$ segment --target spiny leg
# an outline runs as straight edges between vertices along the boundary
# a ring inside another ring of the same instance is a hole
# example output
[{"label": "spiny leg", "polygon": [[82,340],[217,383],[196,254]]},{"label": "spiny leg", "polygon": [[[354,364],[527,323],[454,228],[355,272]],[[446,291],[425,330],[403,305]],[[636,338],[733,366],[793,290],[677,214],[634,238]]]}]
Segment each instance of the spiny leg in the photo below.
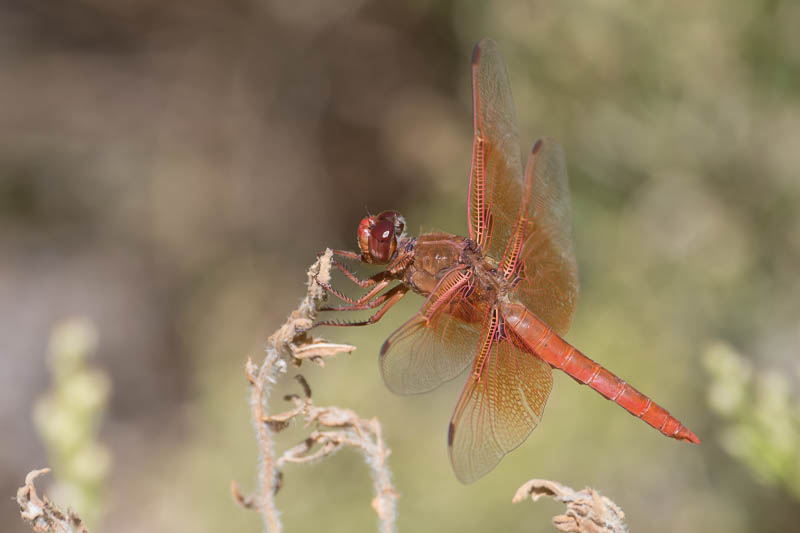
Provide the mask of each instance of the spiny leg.
[{"label": "spiny leg", "polygon": [[380,272],[366,279],[361,279],[354,273],[347,268],[347,267],[335,260],[330,261],[337,268],[350,280],[354,283],[363,288],[371,287],[385,277],[385,272]]},{"label": "spiny leg", "polygon": [[[370,287],[388,277],[396,279],[401,272],[413,261],[413,255],[407,251],[400,253],[386,266],[384,270],[366,279],[361,279],[357,275],[344,265],[336,260],[332,260],[332,264],[348,277],[352,282],[363,288]],[[351,259],[363,261],[360,255],[356,253],[342,250],[333,250],[332,253],[338,255]]]},{"label": "spiny leg", "polygon": [[382,297],[385,301],[380,309],[373,315],[367,319],[362,321],[358,321],[348,322],[332,320],[320,321],[313,324],[312,328],[320,326],[363,326],[373,324],[380,320],[387,311],[404,296],[405,296],[409,289],[404,285],[398,285],[388,290]]},{"label": "spiny leg", "polygon": [[376,295],[388,285],[392,280],[388,278],[382,280],[376,283],[374,287],[364,295],[356,300],[352,299],[330,285],[330,284],[319,281],[315,276],[315,281],[327,292],[348,303],[355,306],[361,306],[376,297]]},{"label": "spiny leg", "polygon": [[[332,265],[341,271],[349,280],[363,288],[371,287],[385,276],[384,271],[365,279],[360,278],[346,266],[335,259],[331,260]],[[361,261],[362,259],[358,253],[345,250],[331,250],[332,254],[344,257],[349,259]],[[317,256],[319,257],[324,254],[322,252]]]},{"label": "spiny leg", "polygon": [[[350,259],[361,260],[360,254],[351,251],[343,250],[331,250],[334,255],[338,255],[344,257],[346,257]],[[322,255],[323,251],[318,255]]]},{"label": "spiny leg", "polygon": [[370,300],[359,305],[353,304],[349,305],[329,306],[320,307],[319,311],[323,312],[338,311],[354,311],[372,309],[381,305],[391,294],[391,290],[383,294],[377,296]]}]

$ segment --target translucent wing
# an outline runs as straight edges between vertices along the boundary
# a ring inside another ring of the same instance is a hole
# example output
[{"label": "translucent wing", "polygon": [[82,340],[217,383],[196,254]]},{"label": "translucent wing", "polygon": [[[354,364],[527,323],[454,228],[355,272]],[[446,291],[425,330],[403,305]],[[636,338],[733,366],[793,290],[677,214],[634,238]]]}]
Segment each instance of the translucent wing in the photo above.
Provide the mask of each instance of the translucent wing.
[{"label": "translucent wing", "polygon": [[571,231],[571,213],[565,161],[562,149],[554,140],[546,138],[537,141],[529,157],[526,167],[524,191],[525,195],[520,210],[517,234],[510,241],[504,264],[508,277],[520,277],[516,285],[515,297],[562,336],[568,331],[577,299],[579,287],[576,262]]},{"label": "translucent wing", "polygon": [[442,278],[417,314],[390,335],[381,349],[380,364],[384,381],[389,389],[398,394],[414,394],[428,391],[455,377],[468,367],[480,335],[480,325],[484,313],[469,298],[471,276],[467,270],[453,269]]},{"label": "translucent wing", "polygon": [[448,441],[451,463],[458,479],[464,483],[474,482],[494,468],[504,455],[519,446],[539,423],[547,399],[552,387],[552,371],[549,365],[523,348],[524,344],[506,327],[498,310],[494,308],[489,313],[485,322],[477,355],[467,382],[452,417],[448,435]]},{"label": "translucent wing", "polygon": [[473,151],[468,206],[469,236],[480,245],[487,254],[499,262],[513,231],[515,218],[519,211],[523,186],[521,160],[514,106],[505,64],[495,42],[485,39],[477,44],[473,52],[472,67],[472,81],[474,128]]}]

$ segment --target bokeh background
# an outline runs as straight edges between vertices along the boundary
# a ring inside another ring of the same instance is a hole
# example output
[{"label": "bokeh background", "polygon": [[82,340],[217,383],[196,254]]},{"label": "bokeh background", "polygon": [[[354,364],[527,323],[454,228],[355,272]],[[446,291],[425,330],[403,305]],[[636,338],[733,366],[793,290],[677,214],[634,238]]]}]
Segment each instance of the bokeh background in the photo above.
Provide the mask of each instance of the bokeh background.
[{"label": "bokeh background", "polygon": [[[326,337],[359,346],[323,369],[302,367],[319,404],[341,405],[382,420],[398,491],[399,531],[546,531],[561,506],[551,502],[510,505],[515,488],[533,476],[598,489],[622,506],[633,531],[793,531],[800,520],[800,54],[800,4],[793,0],[634,2],[627,0],[468,2],[380,2],[371,0],[101,1],[8,0],[0,4],[0,491],[0,531],[27,532],[11,499],[28,470],[53,463],[55,479],[86,478],[97,531],[260,531],[259,516],[235,506],[228,491],[232,479],[246,491],[255,486],[256,449],[249,422],[244,361],[260,357],[267,337],[304,295],[305,269],[324,247],[354,248],[356,224],[367,210],[399,209],[413,230],[466,231],[466,195],[471,143],[469,60],[473,44],[486,35],[497,40],[507,59],[525,152],[538,135],[554,136],[566,148],[582,294],[568,340],[664,405],[703,439],[700,448],[667,439],[596,394],[559,373],[541,427],[491,474],[472,486],[461,486],[450,471],[445,444],[446,427],[462,380],[420,397],[397,397],[385,390],[376,362],[380,342],[422,301],[411,297],[371,329],[327,330]],[[278,501],[286,531],[370,531],[375,527],[368,472],[357,453],[346,450],[325,463],[288,469]],[[95,408],[83,444],[94,450],[81,467],[61,468],[53,438],[69,438],[71,424],[58,425],[42,396],[59,382],[53,328],[80,316],[90,378],[71,393]],[[279,446],[291,446],[304,434],[299,427],[280,436]],[[297,386],[288,379],[273,396],[276,405]]]}]

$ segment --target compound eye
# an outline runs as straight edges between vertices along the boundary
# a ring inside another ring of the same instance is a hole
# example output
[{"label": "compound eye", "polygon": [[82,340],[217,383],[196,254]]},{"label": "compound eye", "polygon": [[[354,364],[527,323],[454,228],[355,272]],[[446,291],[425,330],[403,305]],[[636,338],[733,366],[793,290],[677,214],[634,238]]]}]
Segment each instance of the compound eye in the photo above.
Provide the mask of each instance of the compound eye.
[{"label": "compound eye", "polygon": [[375,263],[388,263],[394,254],[396,249],[396,240],[394,220],[383,219],[376,221],[370,231],[369,246],[369,254]]},{"label": "compound eye", "polygon": [[363,259],[367,262],[371,262],[371,258],[369,256],[369,244],[371,236],[371,230],[374,225],[373,217],[368,216],[362,219],[358,227],[358,245]]}]

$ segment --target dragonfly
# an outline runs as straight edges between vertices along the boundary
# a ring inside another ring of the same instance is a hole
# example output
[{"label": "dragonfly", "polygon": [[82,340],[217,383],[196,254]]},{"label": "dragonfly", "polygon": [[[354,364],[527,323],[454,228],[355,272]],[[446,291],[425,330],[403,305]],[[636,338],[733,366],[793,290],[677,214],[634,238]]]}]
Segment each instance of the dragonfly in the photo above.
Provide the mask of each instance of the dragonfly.
[{"label": "dragonfly", "polygon": [[[572,240],[571,215],[566,167],[562,148],[549,137],[535,141],[523,169],[514,107],[506,66],[496,43],[486,38],[476,45],[472,57],[472,88],[474,131],[467,209],[468,237],[438,232],[408,236],[404,217],[395,210],[363,217],[357,229],[358,252],[334,250],[333,266],[367,292],[354,299],[327,283],[321,286],[344,303],[322,308],[327,311],[376,310],[369,318],[360,321],[320,320],[314,326],[365,326],[379,321],[388,310],[411,291],[426,298],[420,310],[387,338],[380,350],[380,368],[387,387],[397,394],[425,393],[471,369],[448,426],[447,439],[450,460],[457,478],[464,483],[474,482],[492,470],[504,456],[522,444],[539,423],[553,383],[553,367],[588,386],[669,437],[699,444],[697,436],[659,405],[564,340],[575,309],[579,287],[576,259]],[[381,267],[379,273],[363,279],[345,265],[344,259]]]}]

